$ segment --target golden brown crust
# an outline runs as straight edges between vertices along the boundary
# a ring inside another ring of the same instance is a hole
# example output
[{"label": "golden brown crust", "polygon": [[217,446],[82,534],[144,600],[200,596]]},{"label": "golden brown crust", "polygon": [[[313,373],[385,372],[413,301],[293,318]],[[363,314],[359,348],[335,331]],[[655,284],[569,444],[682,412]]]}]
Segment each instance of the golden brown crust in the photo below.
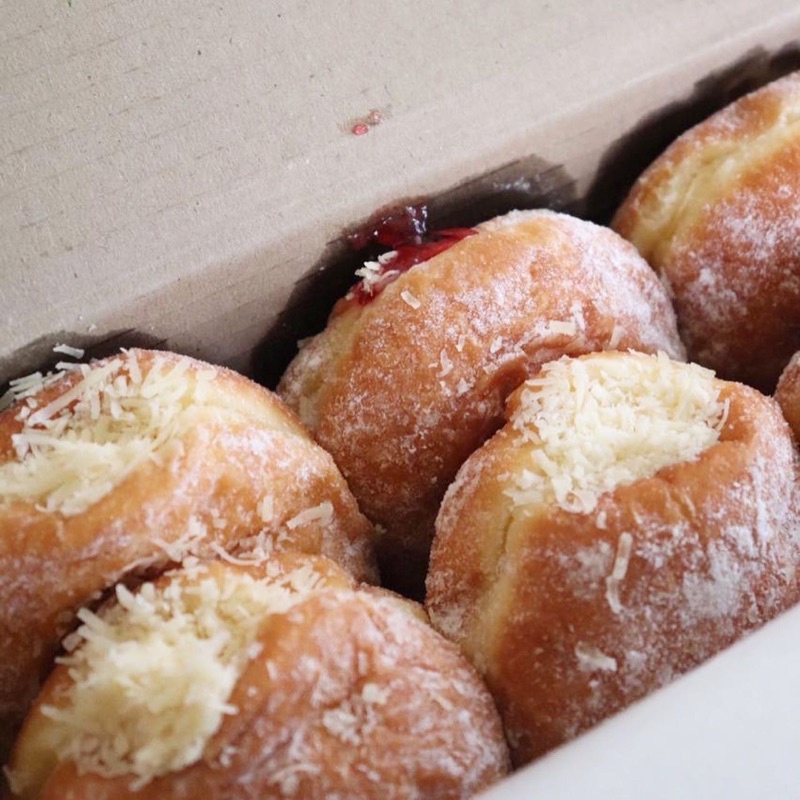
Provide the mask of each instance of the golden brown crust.
[{"label": "golden brown crust", "polygon": [[775,391],[774,396],[780,407],[792,431],[796,442],[800,442],[800,352],[796,352],[792,357],[782,372]]},{"label": "golden brown crust", "polygon": [[392,569],[389,556],[426,563],[435,515],[444,490],[465,458],[501,424],[505,396],[544,362],[556,357],[609,348],[659,350],[682,357],[670,303],[651,271],[630,247],[610,231],[558,213],[539,211],[513,213],[480,226],[479,232],[401,276],[366,306],[353,305],[330,319],[328,328],[303,348],[280,383],[279,391],[336,459],[367,517],[384,527],[382,571]]},{"label": "golden brown crust", "polygon": [[[202,553],[212,546],[236,551],[244,540],[264,531],[270,546],[328,555],[362,579],[374,579],[369,527],[329,455],[318,447],[277,397],[235,373],[171,354],[133,351],[144,373],[155,364],[187,364],[190,382],[200,370],[213,373],[205,399],[187,408],[180,435],[181,447],[169,448],[161,458],[140,465],[109,492],[82,512],[70,515],[42,509],[39,498],[0,503],[0,653],[0,730],[7,737],[20,720],[52,658],[57,641],[71,626],[77,608],[91,601],[127,574],[161,569],[172,560],[180,560],[182,538],[193,531],[202,537],[192,545]],[[11,437],[22,428],[17,405],[0,414],[0,465],[17,459]],[[41,393],[39,409],[78,381],[75,375]],[[297,514],[326,503],[327,516],[305,519]],[[260,505],[267,495],[271,496],[271,517],[265,521]]]},{"label": "golden brown crust", "polygon": [[795,73],[737,101],[680,137],[642,174],[611,224],[621,235],[633,242],[666,282],[674,298],[679,328],[690,358],[717,371],[721,378],[744,381],[765,391],[772,390],[783,366],[800,346],[800,255],[800,73]]},{"label": "golden brown crust", "polygon": [[[326,577],[326,585],[284,612],[272,614],[262,623],[257,641],[264,646],[243,671],[229,700],[239,711],[227,717],[205,747],[201,760],[179,771],[159,777],[138,790],[131,790],[131,779],[81,774],[69,762],[55,767],[38,798],[63,800],[129,798],[143,800],[207,796],[222,799],[303,797],[308,798],[467,798],[504,775],[508,768],[508,754],[496,710],[479,677],[456,649],[406,607],[411,604],[341,585],[341,577],[334,574]],[[27,740],[18,745],[18,755],[24,759],[42,732],[35,725],[42,705],[58,697],[58,686],[68,680],[66,669],[59,667],[48,683],[26,725]],[[307,561],[316,572],[324,559]]]},{"label": "golden brown crust", "polygon": [[[537,506],[524,514],[503,491],[509,476],[521,470],[518,435],[509,424],[467,461],[445,499],[438,521],[428,580],[427,607],[433,624],[461,646],[485,677],[501,711],[515,763],[522,764],[564,742],[702,661],[797,600],[798,527],[796,458],[788,430],[774,403],[746,386],[722,383],[721,398],[730,401],[729,415],[718,441],[692,462],[681,462],[601,496],[592,513],[570,513],[554,504]],[[614,581],[615,562],[628,547],[621,580]]]}]

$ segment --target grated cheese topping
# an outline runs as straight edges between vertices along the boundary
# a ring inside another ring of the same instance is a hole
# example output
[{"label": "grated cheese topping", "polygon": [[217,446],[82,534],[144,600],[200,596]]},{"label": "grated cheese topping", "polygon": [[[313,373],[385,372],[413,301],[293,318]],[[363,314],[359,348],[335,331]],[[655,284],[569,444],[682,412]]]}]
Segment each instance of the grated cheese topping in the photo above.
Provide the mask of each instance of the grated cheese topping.
[{"label": "grated cheese topping", "polygon": [[622,532],[619,537],[616,554],[611,574],[606,577],[606,599],[612,612],[617,615],[623,610],[619,594],[619,588],[627,573],[632,549],[633,537],[629,532]]},{"label": "grated cheese topping", "polygon": [[563,358],[545,365],[537,377],[524,383],[511,424],[529,447],[529,455],[505,492],[520,506],[554,502],[569,512],[585,513],[593,511],[601,494],[650,476],[671,464],[695,460],[701,452],[717,442],[728,415],[728,403],[719,399],[720,388],[712,372],[696,365],[673,362],[663,353],[653,356],[630,352],[623,356],[599,354],[576,359]]},{"label": "grated cheese topping", "polygon": [[255,639],[265,615],[285,612],[317,587],[321,577],[306,565],[279,578],[256,578],[243,571],[228,569],[214,575],[201,565],[193,569],[174,572],[165,584],[145,584],[134,594],[120,584],[116,589],[116,603],[96,613],[83,609],[79,614],[82,625],[66,642],[69,653],[59,661],[68,667],[73,682],[63,705],[41,707],[52,728],[50,738],[59,761],[72,761],[81,773],[90,772],[108,777],[133,776],[132,788],[139,788],[156,777],[180,769],[199,760],[209,739],[219,728],[225,716],[238,712],[228,699],[247,662],[262,651]]},{"label": "grated cheese topping", "polygon": [[616,672],[618,668],[618,664],[616,659],[604,653],[596,647],[581,641],[575,647],[575,654],[578,664],[578,669],[584,672],[594,672],[598,671],[607,672]]},{"label": "grated cheese topping", "polygon": [[[120,481],[147,460],[160,458],[169,446],[174,446],[181,429],[181,414],[191,403],[203,400],[208,385],[216,374],[214,368],[204,368],[188,376],[189,362],[155,356],[147,369],[143,369],[134,351],[127,351],[117,357],[90,365],[74,365],[81,378],[43,407],[23,405],[15,417],[24,425],[12,438],[16,459],[0,465],[0,495],[6,502],[35,501],[40,509],[69,516],[81,513],[108,494]],[[34,375],[14,383],[15,401],[27,398],[63,377],[63,372],[50,376]]]},{"label": "grated cheese topping", "polygon": [[76,359],[82,359],[85,353],[83,349],[74,347],[64,343],[59,343],[53,347],[53,352],[56,353],[64,354]]},{"label": "grated cheese topping", "polygon": [[420,300],[408,290],[403,290],[400,294],[401,299],[408,305],[415,310],[419,309],[422,305]]},{"label": "grated cheese topping", "polygon": [[332,523],[334,512],[334,508],[331,502],[326,500],[316,506],[305,509],[287,521],[285,526],[292,531],[299,526],[314,522],[320,522],[325,526]]},{"label": "grated cheese topping", "polygon": [[[390,251],[378,256],[378,261],[366,261],[361,268],[355,270],[355,275],[361,279],[361,287],[370,297],[376,292],[379,286],[389,278],[400,274],[399,270],[386,269],[387,265],[391,263],[398,255],[397,251]],[[355,293],[352,289],[347,295],[347,299],[351,299],[355,297]]]}]

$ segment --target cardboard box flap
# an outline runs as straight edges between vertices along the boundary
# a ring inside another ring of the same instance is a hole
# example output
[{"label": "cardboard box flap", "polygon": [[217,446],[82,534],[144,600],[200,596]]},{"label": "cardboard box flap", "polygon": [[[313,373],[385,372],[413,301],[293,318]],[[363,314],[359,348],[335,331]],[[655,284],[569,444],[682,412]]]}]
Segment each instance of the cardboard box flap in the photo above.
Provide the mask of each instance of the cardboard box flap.
[{"label": "cardboard box flap", "polygon": [[[129,329],[183,351],[244,368],[250,350],[283,308],[294,282],[309,271],[345,227],[402,198],[436,195],[469,179],[532,155],[564,168],[580,193],[586,186],[605,147],[646,113],[685,94],[693,76],[729,65],[757,47],[776,48],[785,43],[800,13],[788,0],[772,0],[755,9],[749,2],[651,3],[524,3],[389,6],[378,11],[369,3],[336,4],[239,2],[222,5],[175,0],[109,4],[100,0],[33,0],[4,10],[0,28],[4,33],[0,141],[0,218],[3,229],[3,316],[0,329],[0,380],[35,365],[58,339],[83,344]],[[352,131],[377,111],[364,136]]]}]

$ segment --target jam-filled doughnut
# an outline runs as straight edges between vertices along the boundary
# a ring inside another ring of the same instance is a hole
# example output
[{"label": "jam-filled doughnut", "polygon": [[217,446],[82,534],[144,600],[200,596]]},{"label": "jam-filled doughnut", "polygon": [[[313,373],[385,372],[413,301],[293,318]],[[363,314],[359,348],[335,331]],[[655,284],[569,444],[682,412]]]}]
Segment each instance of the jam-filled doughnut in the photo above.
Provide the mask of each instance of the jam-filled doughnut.
[{"label": "jam-filled doughnut", "polygon": [[715,370],[720,378],[745,382],[771,393],[783,367],[800,347],[800,109],[800,73],[794,73],[736,101],[677,139],[639,178],[611,224],[621,235],[633,242],[665,282],[674,300],[680,331],[690,359]]},{"label": "jam-filled doughnut", "polygon": [[81,612],[82,627],[67,640],[67,654],[48,680],[21,732],[8,773],[14,795],[29,800],[102,800],[207,797],[213,800],[252,798],[468,798],[507,772],[508,752],[497,712],[484,685],[458,649],[431,629],[420,606],[377,589],[358,589],[343,570],[322,557],[281,554],[265,565],[245,567],[228,563],[203,563],[171,572],[133,593],[119,587],[114,601],[95,613]]},{"label": "jam-filled doughnut", "polygon": [[500,425],[506,395],[543,363],[559,356],[604,349],[664,350],[677,358],[683,355],[670,302],[653,272],[629,244],[609,230],[568,216],[547,211],[513,212],[478,226],[473,235],[453,237],[448,248],[405,272],[392,268],[397,258],[392,252],[363,268],[364,281],[335,307],[325,331],[306,342],[282,379],[278,391],[338,463],[365,514],[385,530],[378,542],[382,573],[388,581],[407,590],[423,577],[436,513],[444,491],[465,458]]},{"label": "jam-filled doughnut", "polygon": [[602,353],[551,362],[509,399],[509,423],[466,462],[444,500],[438,520],[427,584],[427,606],[433,625],[459,644],[484,676],[499,705],[515,763],[520,764],[546,752],[701,662],[797,600],[798,529],[796,457],[789,430],[773,400],[746,386],[718,380],[705,368],[645,354]]},{"label": "jam-filled doughnut", "polygon": [[233,551],[289,548],[328,555],[360,578],[375,578],[370,528],[330,456],[314,443],[290,411],[274,395],[237,374],[175,354],[131,349],[107,360],[76,366],[63,376],[17,386],[20,398],[0,415],[0,739],[6,742],[35,692],[59,639],[73,622],[75,610],[127,575],[160,569],[190,553],[209,555],[220,549]]}]

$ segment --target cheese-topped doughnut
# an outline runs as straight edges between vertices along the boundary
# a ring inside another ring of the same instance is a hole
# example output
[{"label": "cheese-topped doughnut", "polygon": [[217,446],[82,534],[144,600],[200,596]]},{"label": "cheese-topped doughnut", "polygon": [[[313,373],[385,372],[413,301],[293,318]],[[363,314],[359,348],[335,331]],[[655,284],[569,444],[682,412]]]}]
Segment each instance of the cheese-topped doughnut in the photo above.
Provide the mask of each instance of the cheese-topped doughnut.
[{"label": "cheese-topped doughnut", "polygon": [[680,330],[690,358],[717,371],[718,377],[745,382],[771,392],[784,365],[800,346],[800,170],[800,73],[794,73],[737,101],[680,137],[644,172],[615,216],[613,227],[635,245],[661,276],[673,296]]},{"label": "cheese-topped doughnut", "polygon": [[68,652],[44,687],[16,745],[9,772],[12,792],[26,799],[211,798],[467,798],[504,774],[508,766],[508,753],[497,712],[483,684],[458,649],[428,626],[421,608],[387,593],[358,590],[348,575],[323,557],[280,557],[263,567],[246,567],[218,562],[172,572],[132,593],[118,586],[115,602],[95,613],[81,612],[82,626],[67,642]]},{"label": "cheese-topped doughnut", "polygon": [[608,349],[664,350],[677,357],[683,356],[670,302],[653,272],[629,244],[608,230],[568,216],[546,211],[514,212],[478,226],[474,235],[452,237],[450,248],[400,274],[391,253],[365,268],[365,282],[335,308],[325,331],[305,344],[281,381],[279,392],[336,460],[366,515],[386,530],[379,543],[382,572],[391,582],[416,569],[424,575],[435,515],[443,493],[464,459],[500,425],[506,395],[543,363],[561,355]]},{"label": "cheese-topped doughnut", "polygon": [[5,740],[34,694],[59,638],[71,625],[76,610],[125,575],[164,567],[190,552],[211,554],[220,548],[234,551],[290,548],[329,555],[360,578],[373,578],[371,530],[330,456],[317,446],[275,395],[234,373],[173,354],[131,350],[112,358],[77,367],[43,387],[17,385],[19,400],[0,414],[0,737]]},{"label": "cheese-topped doughnut", "polygon": [[516,763],[523,763],[551,749],[715,653],[798,599],[796,568],[800,551],[796,494],[797,463],[789,431],[773,400],[744,385],[720,381],[702,367],[644,354],[603,353],[552,362],[511,396],[508,424],[466,462],[444,500],[438,520],[427,584],[427,605],[433,624],[462,647],[484,676],[498,703]]}]

